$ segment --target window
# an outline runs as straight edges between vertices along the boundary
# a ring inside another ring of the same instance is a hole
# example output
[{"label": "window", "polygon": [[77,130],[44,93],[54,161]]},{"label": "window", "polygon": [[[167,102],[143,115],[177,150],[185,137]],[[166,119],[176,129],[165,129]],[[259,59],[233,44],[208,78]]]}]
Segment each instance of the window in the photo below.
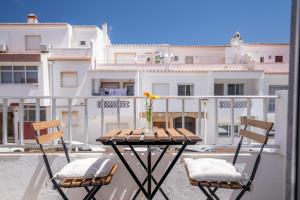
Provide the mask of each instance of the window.
[{"label": "window", "polygon": [[124,88],[128,89],[127,90],[127,96],[134,96],[134,83],[124,83]]},{"label": "window", "polygon": [[178,56],[174,56],[173,59],[173,61],[177,62],[178,60],[179,62],[179,57]]},{"label": "window", "polygon": [[[288,86],[286,85],[280,85],[282,86],[278,85],[277,86],[273,85],[270,85],[269,88],[269,95],[272,96],[270,95],[275,95],[276,91],[283,90],[288,90]],[[275,99],[269,99],[268,106],[268,112],[272,113],[275,112]]]},{"label": "window", "polygon": [[78,85],[78,77],[77,72],[61,72],[61,87],[77,87]]},{"label": "window", "polygon": [[193,94],[193,85],[191,84],[179,84],[178,87],[178,96],[192,96]]},{"label": "window", "polygon": [[[231,136],[231,125],[227,124],[222,124],[220,125],[219,123],[218,130],[218,136],[221,137],[227,137]],[[240,129],[239,125],[234,125],[234,136],[237,137],[239,136],[239,129]]]},{"label": "window", "polygon": [[[34,106],[28,105],[24,105],[24,122],[35,122],[36,120],[36,107]],[[45,121],[46,119],[46,111],[45,107],[40,107],[40,121]]]},{"label": "window", "polygon": [[283,56],[275,56],[275,63],[282,63],[283,61]]},{"label": "window", "polygon": [[185,64],[193,64],[193,56],[185,56]]},{"label": "window", "polygon": [[83,46],[85,46],[86,45],[86,41],[80,41],[80,45]]},{"label": "window", "polygon": [[260,57],[260,63],[264,63],[264,57]]},{"label": "window", "polygon": [[0,66],[0,83],[12,83],[19,84],[34,83],[38,83],[38,73],[37,66]]},{"label": "window", "polygon": [[223,96],[224,94],[224,84],[214,84],[214,95],[219,96]]},{"label": "window", "polygon": [[169,94],[169,84],[167,83],[153,83],[152,86],[152,91],[155,95],[168,96]]},{"label": "window", "polygon": [[[78,126],[79,124],[79,115],[78,111],[71,111],[71,126]],[[68,121],[69,121],[68,116],[68,112],[66,111],[62,111],[62,122],[64,126],[69,126]]]},{"label": "window", "polygon": [[228,95],[244,95],[244,84],[228,84]]},{"label": "window", "polygon": [[25,38],[25,46],[26,50],[40,51],[38,50],[40,50],[41,40],[41,36],[39,35],[26,35]]}]

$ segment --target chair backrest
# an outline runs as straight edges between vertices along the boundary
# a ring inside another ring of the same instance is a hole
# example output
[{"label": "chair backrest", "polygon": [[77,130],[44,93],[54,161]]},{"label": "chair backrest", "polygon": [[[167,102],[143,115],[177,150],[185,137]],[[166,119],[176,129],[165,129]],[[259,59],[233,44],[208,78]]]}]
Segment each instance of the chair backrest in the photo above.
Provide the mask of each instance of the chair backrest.
[{"label": "chair backrest", "polygon": [[[61,141],[62,146],[68,163],[70,160],[68,152],[65,144],[63,139],[64,133],[63,131],[60,131],[61,122],[58,120],[51,120],[49,121],[44,121],[36,122],[32,123],[33,128],[35,132],[35,135],[37,143],[40,145],[40,148],[45,158],[44,157],[45,162],[48,162],[46,155],[43,148],[43,144],[50,142],[54,141],[52,140],[60,139]],[[43,135],[39,135],[38,132],[39,131],[47,129],[50,129],[48,128],[53,128],[53,130],[57,129],[54,132]]]},{"label": "chair backrest", "polygon": [[[264,147],[267,143],[269,135],[269,132],[272,130],[274,123],[265,121],[257,120],[253,119],[243,118],[241,123],[245,125],[244,129],[241,129],[240,132],[241,138],[239,143],[232,163],[235,165],[238,156],[243,142],[243,138],[245,137],[255,141],[261,144],[260,150],[255,161],[255,163],[250,177],[250,181],[247,184],[249,187],[254,179],[259,163],[261,158],[261,154],[264,148]],[[260,134],[247,130],[250,127],[258,128],[264,131],[264,135]]]}]

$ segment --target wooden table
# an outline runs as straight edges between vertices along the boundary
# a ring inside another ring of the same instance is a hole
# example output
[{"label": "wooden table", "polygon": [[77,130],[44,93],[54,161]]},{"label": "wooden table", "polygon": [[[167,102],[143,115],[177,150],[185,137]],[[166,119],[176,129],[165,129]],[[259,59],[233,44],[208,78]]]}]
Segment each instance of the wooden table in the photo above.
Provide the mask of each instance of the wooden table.
[{"label": "wooden table", "polygon": [[[193,133],[183,128],[173,129],[175,128],[163,129],[156,129],[155,134],[144,134],[142,129],[133,130],[129,129],[116,129],[111,131],[104,136],[97,139],[97,141],[101,142],[105,145],[110,145],[114,150],[128,171],[139,187],[139,189],[136,193],[133,198],[134,200],[138,195],[141,190],[147,198],[151,200],[159,189],[165,199],[169,199],[165,193],[161,188],[162,183],[168,175],[183,152],[187,145],[193,145],[202,140],[197,136]],[[147,176],[145,180],[141,183],[117,147],[119,145],[128,145],[142,166],[147,172]],[[181,146],[171,163],[167,168],[160,180],[158,181],[151,175],[159,163],[162,159],[167,150],[170,145],[176,145]],[[147,166],[143,161],[133,147],[134,146],[147,146]],[[156,161],[152,167],[151,150],[151,146],[163,146],[162,149],[163,149],[161,153]],[[151,188],[151,184],[152,180],[156,185],[153,191]],[[144,186],[147,182],[147,192]]]}]

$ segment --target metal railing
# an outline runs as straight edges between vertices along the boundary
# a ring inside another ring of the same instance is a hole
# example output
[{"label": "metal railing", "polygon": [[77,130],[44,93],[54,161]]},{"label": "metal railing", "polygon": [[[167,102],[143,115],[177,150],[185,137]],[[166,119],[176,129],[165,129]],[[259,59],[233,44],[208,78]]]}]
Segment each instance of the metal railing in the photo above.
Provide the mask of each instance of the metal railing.
[{"label": "metal railing", "polygon": [[[115,119],[118,128],[120,128],[123,114],[121,112],[120,102],[126,100],[130,100],[132,106],[131,108],[131,112],[126,111],[126,115],[132,120],[132,128],[134,129],[140,126],[137,121],[141,118],[139,113],[143,112],[144,107],[141,101],[145,101],[145,97],[139,96],[121,96],[99,97],[92,96],[86,97],[60,97],[40,96],[36,97],[0,97],[0,106],[2,102],[2,143],[0,147],[18,147],[35,146],[24,142],[24,105],[29,104],[35,104],[35,120],[39,122],[40,118],[41,106],[48,108],[48,115],[47,119],[57,119],[57,109],[63,109],[67,110],[67,119],[66,134],[69,146],[87,146],[89,143],[89,114],[93,108],[89,107],[89,103],[98,101],[100,110],[100,129],[102,135],[104,133],[105,119],[107,117]],[[235,101],[243,100],[247,102],[245,107],[247,117],[251,117],[251,106],[254,100],[261,100],[263,105],[259,109],[261,113],[259,117],[264,120],[267,120],[267,107],[268,99],[275,99],[280,98],[277,96],[163,96],[157,101],[165,102],[163,107],[161,102],[158,105],[165,108],[156,108],[154,104],[154,112],[159,111],[164,111],[165,123],[166,128],[170,127],[169,120],[169,116],[175,111],[180,113],[182,127],[185,127],[185,119],[186,113],[190,112],[197,113],[198,118],[196,134],[202,136],[205,145],[207,144],[208,136],[207,134],[208,126],[206,122],[211,114],[214,119],[215,134],[218,134],[219,124],[219,115],[220,109],[218,104],[220,100],[225,100],[230,101],[230,119],[231,133],[231,146],[234,142],[235,109],[241,109],[239,108],[235,108]],[[83,144],[73,144],[72,110],[76,107],[83,107],[83,115],[78,117],[82,123],[84,120],[83,129]],[[14,130],[14,142],[10,143],[8,141],[8,106],[14,106],[18,114],[18,126],[15,127],[19,130]],[[116,101],[116,106],[108,109],[113,109],[115,113],[106,114],[105,109],[104,102],[111,100]],[[214,105],[214,112],[212,112],[211,107],[208,106]],[[67,100],[67,104],[62,102]],[[177,103],[181,100],[181,104]],[[189,101],[193,101],[193,103],[187,102]],[[175,103],[171,101],[176,101]]]}]

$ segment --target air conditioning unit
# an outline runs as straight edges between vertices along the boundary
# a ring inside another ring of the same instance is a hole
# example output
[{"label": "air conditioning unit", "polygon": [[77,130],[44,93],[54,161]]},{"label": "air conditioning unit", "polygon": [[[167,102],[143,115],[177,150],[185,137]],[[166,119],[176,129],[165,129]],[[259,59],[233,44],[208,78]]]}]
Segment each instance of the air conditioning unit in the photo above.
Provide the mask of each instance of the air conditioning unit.
[{"label": "air conditioning unit", "polygon": [[7,44],[0,44],[0,52],[3,53],[7,52],[8,48],[7,49]]},{"label": "air conditioning unit", "polygon": [[42,44],[41,46],[40,44],[40,51],[43,53],[48,53],[51,46],[49,45],[51,44],[46,45]]}]

